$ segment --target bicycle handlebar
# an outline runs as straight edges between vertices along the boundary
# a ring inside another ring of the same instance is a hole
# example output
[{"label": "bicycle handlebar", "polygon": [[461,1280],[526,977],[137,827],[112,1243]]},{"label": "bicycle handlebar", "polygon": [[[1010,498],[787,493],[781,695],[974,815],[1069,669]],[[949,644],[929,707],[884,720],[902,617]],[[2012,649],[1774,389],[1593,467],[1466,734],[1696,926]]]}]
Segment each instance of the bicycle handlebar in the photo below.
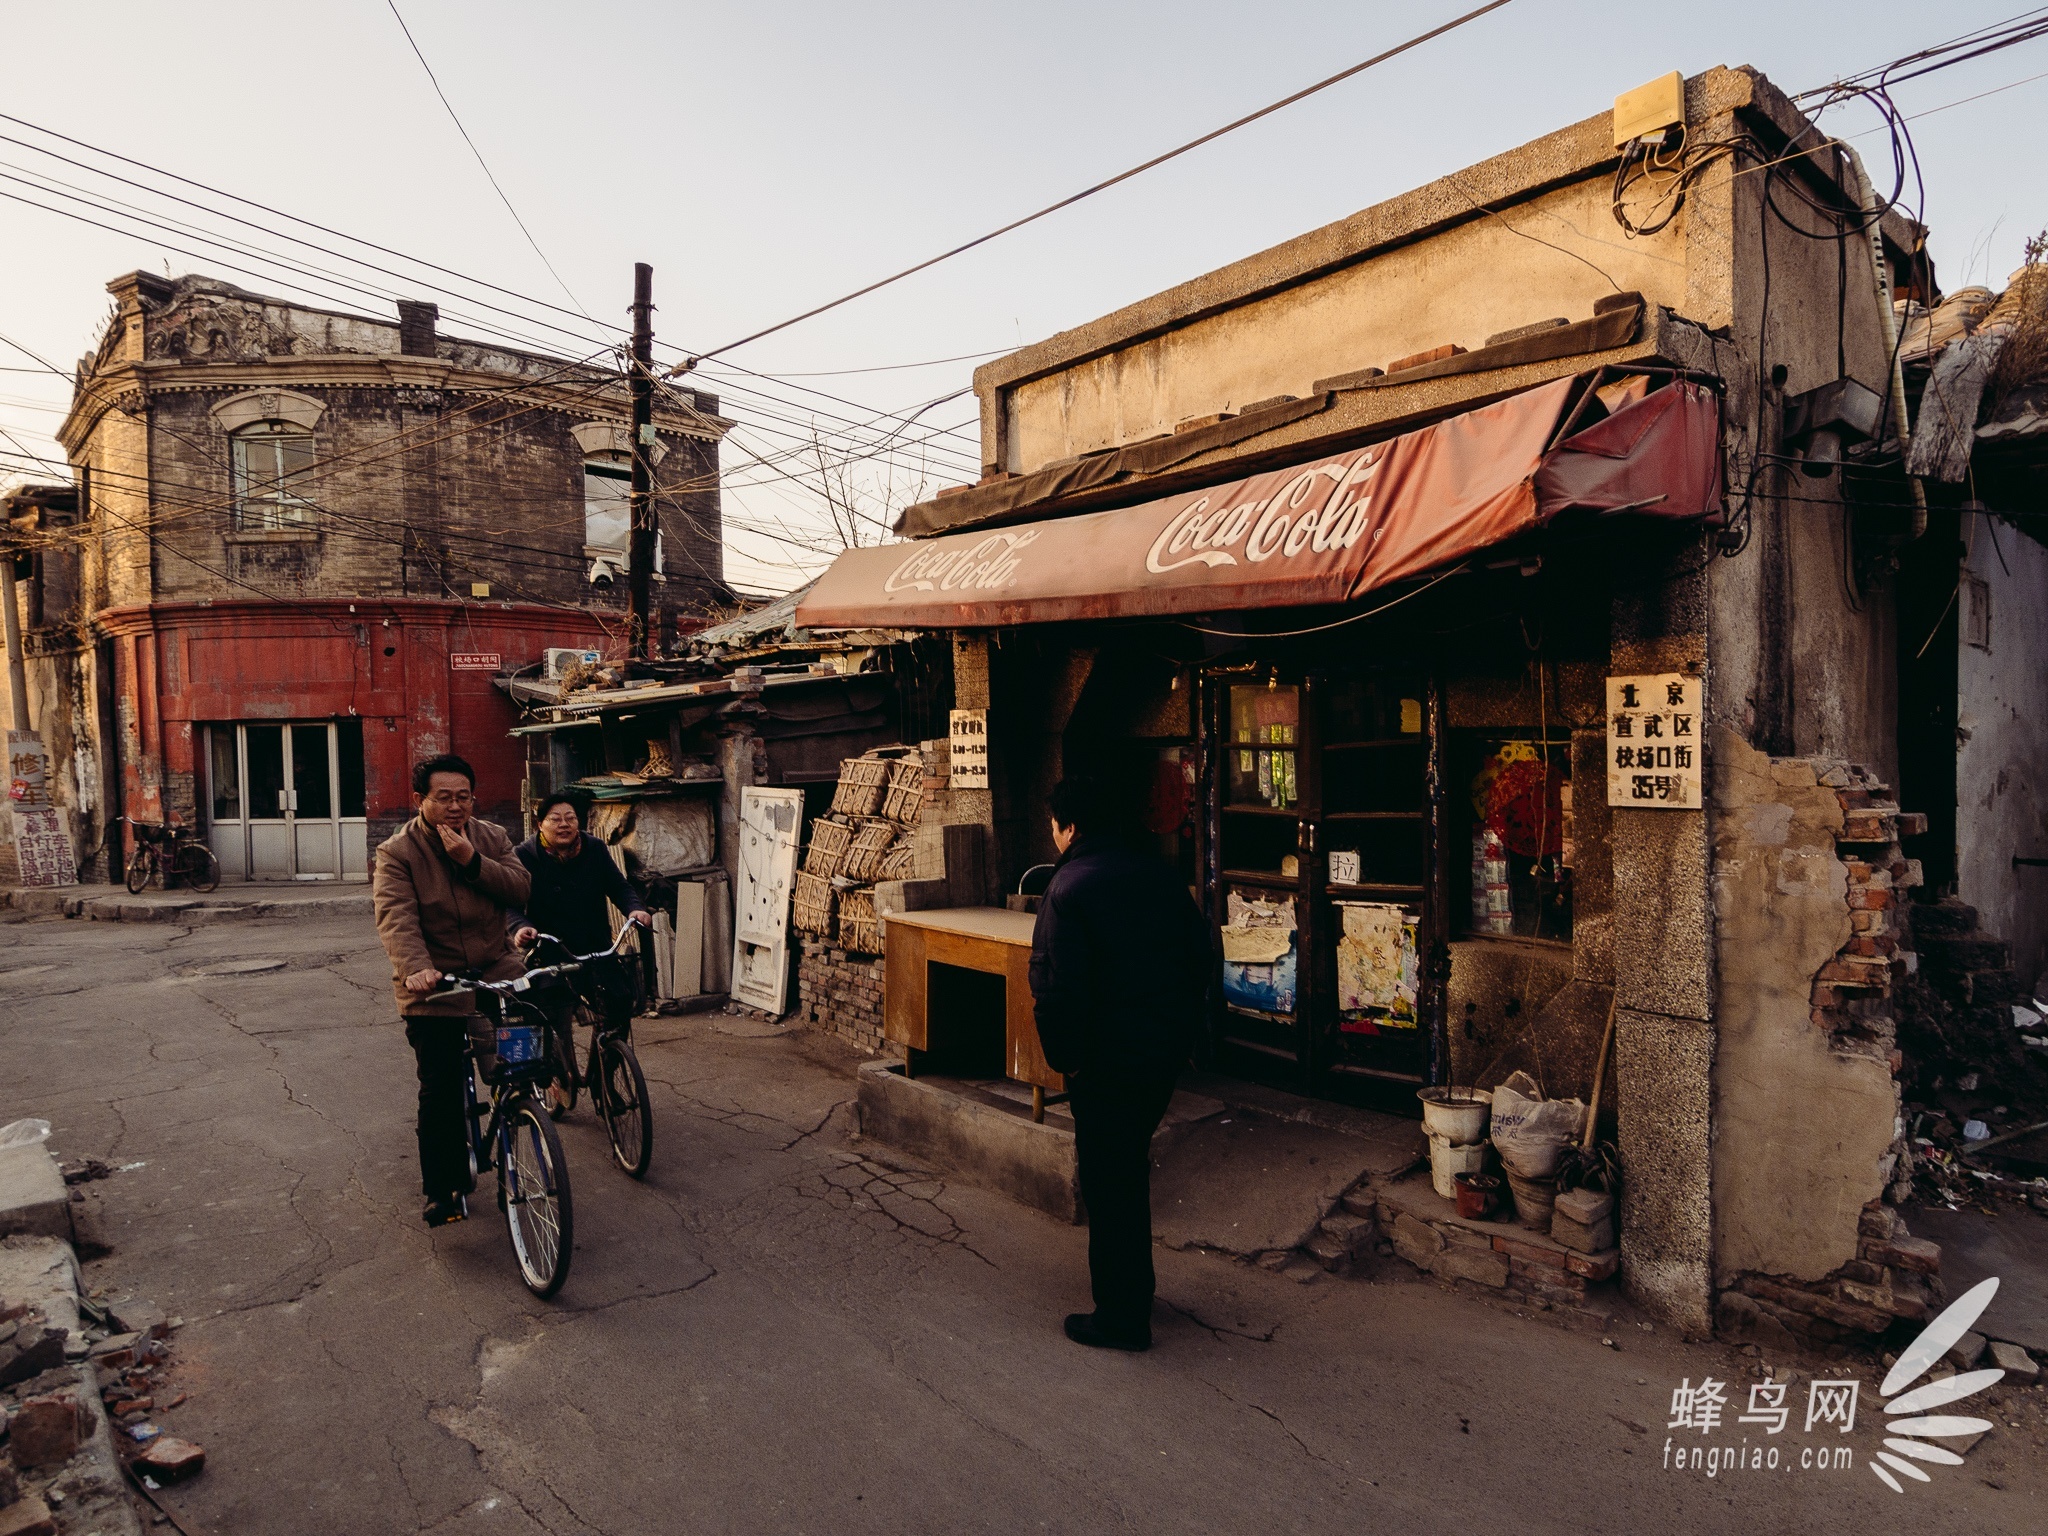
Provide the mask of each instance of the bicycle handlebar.
[{"label": "bicycle handlebar", "polygon": [[[591,962],[618,956],[627,937],[634,932],[635,926],[629,920],[606,949],[580,955],[571,954],[564,960],[551,965],[528,970],[519,976],[496,982],[479,979],[469,980],[444,975],[441,984],[424,995],[430,998],[465,992],[488,991],[502,995],[515,995],[529,991],[535,982],[573,974]],[[538,935],[532,948],[537,949],[543,940],[560,945],[560,940],[543,933]]]}]

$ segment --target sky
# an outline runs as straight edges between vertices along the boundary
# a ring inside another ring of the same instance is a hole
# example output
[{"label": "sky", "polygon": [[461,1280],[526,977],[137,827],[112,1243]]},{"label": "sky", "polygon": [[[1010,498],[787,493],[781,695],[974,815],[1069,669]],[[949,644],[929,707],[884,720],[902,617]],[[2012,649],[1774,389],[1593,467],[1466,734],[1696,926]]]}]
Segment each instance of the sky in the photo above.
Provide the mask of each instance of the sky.
[{"label": "sky", "polygon": [[[386,0],[72,4],[9,7],[10,72],[0,111],[518,293],[519,327],[551,349],[582,357],[626,325],[634,261],[653,263],[659,340],[706,352],[969,239],[1456,16],[1475,0],[1397,4],[1118,0],[849,5],[397,0],[414,41],[532,240],[522,233],[442,104]],[[902,283],[735,351],[697,373],[741,424],[725,450],[728,578],[746,590],[782,591],[823,567],[833,541],[812,443],[823,440],[831,481],[870,520],[978,471],[974,400],[964,391],[976,361],[1053,334],[1607,108],[1615,95],[1662,73],[1750,63],[1795,92],[2020,13],[2014,0],[1927,5],[1730,0],[1691,6],[1516,0],[1498,11],[1126,184]],[[1899,86],[1927,186],[1925,215],[1942,286],[2003,282],[2048,218],[2048,164],[2037,148],[2048,97],[2048,37]],[[281,284],[164,248],[173,237],[113,233],[0,197],[0,333],[68,370],[110,307],[104,282],[131,269],[201,271],[270,293]],[[49,456],[69,384],[0,344],[0,478],[24,450]],[[0,173],[88,178],[12,143],[0,142]],[[1827,122],[1845,136],[1872,128],[1875,115],[1848,107]],[[391,314],[374,296],[339,294],[328,305]],[[1860,140],[1877,177],[1890,157],[1876,134]],[[914,425],[871,422],[929,405]],[[5,122],[0,133],[65,148]],[[3,179],[0,191],[56,199]]]}]

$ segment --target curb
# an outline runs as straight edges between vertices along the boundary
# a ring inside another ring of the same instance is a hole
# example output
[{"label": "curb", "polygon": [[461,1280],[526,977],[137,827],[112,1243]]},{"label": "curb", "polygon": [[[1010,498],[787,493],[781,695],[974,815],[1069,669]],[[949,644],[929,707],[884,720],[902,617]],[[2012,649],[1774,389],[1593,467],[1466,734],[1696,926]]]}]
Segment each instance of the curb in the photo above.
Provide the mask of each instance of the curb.
[{"label": "curb", "polygon": [[[24,1502],[54,1489],[63,1497],[60,1507],[53,1512],[60,1530],[89,1530],[101,1536],[142,1536],[142,1531],[113,1442],[110,1420],[101,1401],[97,1370],[90,1359],[75,1359],[56,1369],[75,1378],[78,1403],[88,1408],[94,1423],[91,1433],[82,1436],[73,1457],[33,1495],[24,1487]],[[17,1279],[27,1280],[29,1288],[10,1299],[25,1300],[42,1307],[51,1324],[64,1327],[75,1342],[66,1351],[85,1352],[77,1301],[79,1284],[76,1260],[69,1244],[57,1239],[14,1237],[4,1245]],[[62,1263],[52,1262],[61,1251]]]},{"label": "curb", "polygon": [[103,921],[176,923],[190,925],[258,919],[369,914],[372,898],[367,888],[359,892],[281,901],[216,901],[201,897],[145,900],[125,895],[80,896],[65,888],[49,889],[27,888],[0,891],[0,909],[30,915]]}]

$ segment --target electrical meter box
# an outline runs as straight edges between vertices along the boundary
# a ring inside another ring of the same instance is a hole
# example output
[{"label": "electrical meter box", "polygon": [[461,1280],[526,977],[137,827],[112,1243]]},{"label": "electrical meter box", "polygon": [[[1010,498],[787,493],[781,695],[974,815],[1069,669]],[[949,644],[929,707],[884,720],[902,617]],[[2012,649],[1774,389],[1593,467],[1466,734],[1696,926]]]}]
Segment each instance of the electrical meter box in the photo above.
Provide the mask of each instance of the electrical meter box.
[{"label": "electrical meter box", "polygon": [[1668,74],[1615,98],[1612,115],[1613,143],[1619,147],[1645,136],[1662,134],[1668,128],[1685,126],[1684,78],[1679,71]]}]

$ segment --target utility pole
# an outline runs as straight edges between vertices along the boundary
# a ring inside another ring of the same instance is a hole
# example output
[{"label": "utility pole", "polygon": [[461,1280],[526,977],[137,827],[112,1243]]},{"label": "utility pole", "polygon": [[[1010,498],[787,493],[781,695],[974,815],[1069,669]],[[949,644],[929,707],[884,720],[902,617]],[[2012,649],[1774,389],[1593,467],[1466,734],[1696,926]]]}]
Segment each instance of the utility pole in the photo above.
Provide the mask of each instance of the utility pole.
[{"label": "utility pole", "polygon": [[651,590],[657,533],[652,494],[653,404],[651,264],[635,264],[631,376],[632,432],[629,546],[628,555],[628,659],[653,658],[658,652],[659,634],[651,614]]}]

